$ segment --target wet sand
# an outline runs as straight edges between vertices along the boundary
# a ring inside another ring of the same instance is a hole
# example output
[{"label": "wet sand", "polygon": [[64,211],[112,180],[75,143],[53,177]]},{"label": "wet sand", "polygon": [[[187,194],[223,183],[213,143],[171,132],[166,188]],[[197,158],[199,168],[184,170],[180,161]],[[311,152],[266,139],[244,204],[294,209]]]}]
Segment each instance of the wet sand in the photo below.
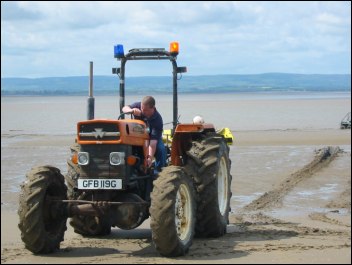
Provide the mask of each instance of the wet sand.
[{"label": "wet sand", "polygon": [[[231,173],[233,178],[230,222],[227,235],[219,238],[195,239],[187,256],[175,258],[166,258],[159,255],[152,245],[148,219],[135,230],[126,231],[114,228],[109,236],[98,238],[86,238],[74,233],[69,224],[59,251],[49,255],[34,255],[24,248],[17,225],[18,219],[16,212],[18,196],[16,189],[10,193],[11,188],[5,175],[17,170],[20,175],[36,164],[53,164],[66,173],[65,162],[69,154],[68,147],[73,141],[73,136],[24,135],[14,132],[2,135],[1,218],[1,263],[164,263],[298,263],[302,264],[311,263],[351,263],[351,130],[327,129],[325,130],[294,130],[234,131],[236,139],[230,150],[232,164]],[[14,163],[12,154],[22,162],[13,168],[9,164]]]}]

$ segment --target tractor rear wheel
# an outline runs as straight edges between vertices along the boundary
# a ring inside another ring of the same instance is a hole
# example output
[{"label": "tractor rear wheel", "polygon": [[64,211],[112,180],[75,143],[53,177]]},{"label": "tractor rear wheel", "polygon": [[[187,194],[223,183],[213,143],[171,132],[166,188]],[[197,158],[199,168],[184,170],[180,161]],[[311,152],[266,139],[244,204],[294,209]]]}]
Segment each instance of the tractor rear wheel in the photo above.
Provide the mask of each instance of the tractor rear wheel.
[{"label": "tractor rear wheel", "polygon": [[231,185],[232,177],[230,174],[230,168],[231,162],[229,158],[229,148],[224,140],[220,135],[213,133],[209,133],[201,139],[193,142],[191,149],[187,152],[188,158],[186,165],[186,170],[193,177],[197,194],[197,223],[195,228],[197,237],[219,237],[226,233],[226,227],[228,223],[230,209],[231,191]]},{"label": "tractor rear wheel", "polygon": [[50,166],[40,166],[32,169],[26,176],[26,181],[21,185],[21,189],[18,212],[19,218],[19,228],[21,232],[21,237],[27,249],[36,254],[41,253],[43,254],[52,252],[59,248],[60,242],[64,240],[64,233],[67,228],[66,224],[67,218],[65,211],[65,204],[61,203],[60,200],[65,200],[67,191],[63,176],[57,168]]},{"label": "tractor rear wheel", "polygon": [[191,246],[194,234],[195,218],[195,197],[192,179],[185,174],[183,168],[174,166],[165,167],[154,182],[153,191],[151,195],[151,204],[150,211],[151,219],[150,223],[152,232],[152,238],[158,252],[162,255],[172,257],[185,255]]}]

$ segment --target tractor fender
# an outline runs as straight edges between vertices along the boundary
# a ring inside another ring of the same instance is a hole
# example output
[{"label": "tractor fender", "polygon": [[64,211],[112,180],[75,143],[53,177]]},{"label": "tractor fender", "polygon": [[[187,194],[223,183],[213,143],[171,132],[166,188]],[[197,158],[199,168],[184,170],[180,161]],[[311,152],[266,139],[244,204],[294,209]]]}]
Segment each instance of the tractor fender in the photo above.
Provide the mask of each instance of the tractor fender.
[{"label": "tractor fender", "polygon": [[182,163],[182,158],[186,153],[190,149],[193,138],[200,134],[204,134],[208,132],[215,132],[215,128],[213,124],[178,124],[175,129],[172,140],[171,157],[171,164],[177,166],[182,166],[183,162]]}]

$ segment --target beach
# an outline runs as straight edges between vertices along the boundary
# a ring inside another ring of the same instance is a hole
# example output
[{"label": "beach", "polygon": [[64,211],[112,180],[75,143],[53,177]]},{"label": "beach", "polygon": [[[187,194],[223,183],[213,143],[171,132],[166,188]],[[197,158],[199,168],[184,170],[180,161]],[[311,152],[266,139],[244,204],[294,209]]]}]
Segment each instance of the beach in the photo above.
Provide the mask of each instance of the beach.
[{"label": "beach", "polygon": [[[309,131],[249,131],[235,132],[235,143],[230,149],[233,198],[231,202],[232,210],[227,234],[219,238],[201,239],[195,238],[188,254],[184,257],[170,258],[161,257],[154,248],[151,241],[151,233],[147,219],[138,229],[126,231],[114,228],[111,234],[102,238],[86,238],[74,233],[69,224],[59,251],[48,255],[34,255],[23,247],[18,226],[17,208],[18,192],[2,193],[1,224],[1,253],[2,263],[115,263],[290,263],[351,263],[351,149],[351,130],[335,130]],[[273,191],[277,186],[287,182],[294,173],[300,170],[313,161],[319,150],[327,146],[340,147],[341,151],[325,165],[315,170],[280,195],[282,199],[279,203],[269,206],[253,207],[252,202],[257,200],[258,206],[264,194]],[[23,148],[25,152],[30,152],[34,149],[41,150],[51,147],[52,150],[70,145],[73,140],[71,136],[6,136],[1,137],[20,137],[24,138],[13,143],[12,148]]]},{"label": "beach", "polygon": [[[288,263],[305,264],[351,264],[351,129],[341,130],[338,126],[339,119],[345,114],[345,109],[351,106],[350,97],[346,99],[325,98],[321,99],[243,99],[234,103],[231,116],[225,114],[228,109],[217,109],[218,121],[222,126],[229,123],[229,119],[233,119],[229,126],[235,137],[234,143],[230,148],[232,184],[231,210],[227,232],[222,238],[195,238],[187,255],[175,258],[162,257],[153,247],[148,219],[135,230],[122,230],[114,227],[110,235],[99,238],[87,238],[75,233],[67,221],[66,233],[58,251],[47,255],[34,255],[25,248],[20,236],[17,213],[20,184],[31,167],[49,164],[59,168],[64,175],[67,171],[66,160],[70,156],[69,146],[74,143],[74,126],[67,132],[72,120],[80,117],[59,117],[59,126],[53,123],[30,127],[25,126],[28,109],[23,105],[16,110],[21,110],[22,120],[12,123],[7,121],[21,118],[2,116],[1,157],[1,262],[6,264],[17,263],[37,264],[90,263],[102,264],[123,263],[150,263],[167,264],[192,263],[227,264],[231,263],[250,264]],[[192,105],[194,97],[183,102],[184,107],[199,109],[205,106],[209,98],[201,98],[196,107]],[[256,115],[262,118],[258,124],[249,126],[247,118],[255,116],[254,105],[261,112]],[[2,115],[11,109],[11,101],[4,102],[2,98]],[[292,117],[293,122],[277,125],[281,117]],[[215,120],[207,116],[216,115],[210,110],[202,113],[206,120]],[[45,113],[34,114],[38,117],[51,115],[49,111]],[[275,102],[275,109],[264,108]],[[282,109],[277,118],[273,118],[278,109]],[[243,117],[245,113],[251,114],[241,120],[236,117]],[[35,106],[39,108],[40,102],[36,99]],[[167,105],[169,101],[160,103]],[[246,109],[250,105],[250,112]]]}]

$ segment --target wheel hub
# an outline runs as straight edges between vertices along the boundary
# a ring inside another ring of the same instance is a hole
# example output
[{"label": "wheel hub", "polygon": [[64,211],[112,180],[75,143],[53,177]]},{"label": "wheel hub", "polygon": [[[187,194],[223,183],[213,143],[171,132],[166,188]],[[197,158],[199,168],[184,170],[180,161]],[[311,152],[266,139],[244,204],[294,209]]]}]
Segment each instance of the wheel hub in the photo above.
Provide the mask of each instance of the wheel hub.
[{"label": "wheel hub", "polygon": [[189,192],[186,186],[182,184],[179,188],[176,196],[175,211],[175,222],[178,236],[182,240],[188,239],[190,235],[190,226],[191,222],[190,218],[192,218],[191,207],[191,200]]}]

